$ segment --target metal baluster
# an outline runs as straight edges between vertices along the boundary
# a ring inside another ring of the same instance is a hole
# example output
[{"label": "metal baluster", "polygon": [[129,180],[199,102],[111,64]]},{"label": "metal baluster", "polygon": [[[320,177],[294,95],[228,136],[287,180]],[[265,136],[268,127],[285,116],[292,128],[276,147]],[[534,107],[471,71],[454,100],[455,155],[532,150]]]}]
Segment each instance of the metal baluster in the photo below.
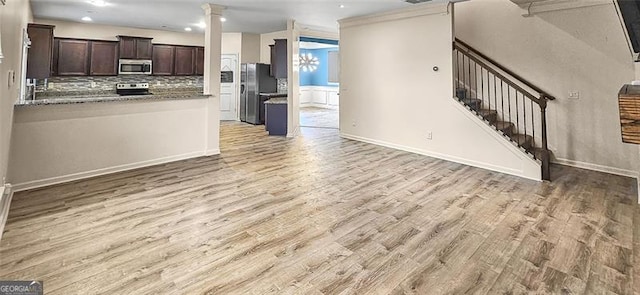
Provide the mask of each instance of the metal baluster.
[{"label": "metal baluster", "polygon": [[511,111],[511,107],[510,90],[510,86],[511,85],[507,84],[508,103],[508,109],[509,121],[507,122],[511,123],[512,121]]},{"label": "metal baluster", "polygon": [[482,103],[480,108],[478,109],[482,109],[482,106],[484,106],[484,100],[485,96],[484,89],[484,76],[483,69],[482,67],[480,68],[481,80],[480,78],[481,83],[481,87]]},{"label": "metal baluster", "polygon": [[471,64],[471,60],[469,56],[467,56],[468,62],[468,83],[467,85],[469,89],[469,96],[471,96]]},{"label": "metal baluster", "polygon": [[523,94],[523,121],[524,129],[525,139],[528,134],[527,131],[527,126],[526,111],[527,113],[526,106],[526,98],[524,92]]},{"label": "metal baluster", "polygon": [[[518,96],[518,92],[516,89],[515,96],[515,102],[516,120],[516,129],[515,133],[519,134],[520,133],[519,118],[519,113],[518,100],[519,102]],[[518,142],[518,146],[520,146],[520,142]]]},{"label": "metal baluster", "polygon": [[501,83],[501,108],[502,114],[501,119],[504,123],[505,118],[504,113],[505,108],[504,107],[504,96],[503,81],[504,80],[500,79]]},{"label": "metal baluster", "polygon": [[496,77],[494,73],[493,77],[494,75],[494,105],[496,109],[496,116],[497,114],[497,92]]},{"label": "metal baluster", "polygon": [[535,128],[536,130],[535,121],[535,115],[534,111],[533,100],[530,100],[531,108],[532,116],[531,114],[532,126],[532,137],[533,137],[532,141],[532,145],[534,157],[534,159],[537,159],[537,156],[535,152],[536,143],[535,138]]}]

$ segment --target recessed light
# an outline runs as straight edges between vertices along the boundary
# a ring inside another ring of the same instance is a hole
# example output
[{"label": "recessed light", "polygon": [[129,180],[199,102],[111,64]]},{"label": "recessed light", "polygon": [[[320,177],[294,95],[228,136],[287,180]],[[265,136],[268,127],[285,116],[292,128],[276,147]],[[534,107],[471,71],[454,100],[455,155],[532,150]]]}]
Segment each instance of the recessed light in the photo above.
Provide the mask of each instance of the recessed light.
[{"label": "recessed light", "polygon": [[341,8],[345,8],[345,5],[344,4],[340,4],[339,7]]},{"label": "recessed light", "polygon": [[192,30],[190,27],[186,27],[184,30],[188,32],[192,31]]},{"label": "recessed light", "polygon": [[91,22],[92,20],[93,19],[87,16],[84,17],[80,20],[87,22]]},{"label": "recessed light", "polygon": [[101,7],[107,6],[110,4],[103,0],[91,0],[87,2],[91,3],[90,4]]},{"label": "recessed light", "polygon": [[206,24],[203,22],[199,22],[201,23],[196,24],[196,26],[203,29],[206,28]]},{"label": "recessed light", "polygon": [[220,17],[220,21],[222,22],[226,22],[228,20],[226,18],[222,17]]}]

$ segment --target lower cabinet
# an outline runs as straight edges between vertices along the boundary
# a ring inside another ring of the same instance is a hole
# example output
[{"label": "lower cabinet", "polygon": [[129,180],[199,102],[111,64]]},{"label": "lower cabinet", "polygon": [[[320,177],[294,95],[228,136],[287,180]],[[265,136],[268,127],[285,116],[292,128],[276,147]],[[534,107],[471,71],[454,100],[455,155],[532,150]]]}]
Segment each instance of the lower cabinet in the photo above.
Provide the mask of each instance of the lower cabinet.
[{"label": "lower cabinet", "polygon": [[269,135],[274,135],[287,136],[287,120],[288,106],[286,102],[282,103],[275,103],[267,101],[265,104],[265,128]]}]

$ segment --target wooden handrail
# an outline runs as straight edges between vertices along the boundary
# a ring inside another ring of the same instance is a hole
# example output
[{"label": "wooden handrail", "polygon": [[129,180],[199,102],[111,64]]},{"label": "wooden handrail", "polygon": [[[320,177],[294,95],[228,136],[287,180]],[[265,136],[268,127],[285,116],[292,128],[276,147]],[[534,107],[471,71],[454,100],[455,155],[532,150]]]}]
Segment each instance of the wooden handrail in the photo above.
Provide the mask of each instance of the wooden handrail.
[{"label": "wooden handrail", "polygon": [[[490,72],[497,77],[516,90],[520,92],[534,102],[540,106],[542,102],[541,99],[535,96],[527,91],[498,72],[481,60],[480,59],[470,55],[465,55],[479,65],[483,67],[489,72]],[[454,44],[455,49],[464,50],[464,48],[461,48],[458,44]]]},{"label": "wooden handrail", "polygon": [[[541,99],[554,100],[556,98],[548,94],[544,91],[538,87],[529,82],[519,75],[513,72],[507,68],[498,63],[494,60],[480,52],[471,46],[457,38],[455,38],[454,46],[459,50],[467,50],[472,52],[476,55],[492,64],[496,67],[518,80],[525,85],[539,93]],[[459,44],[466,48],[463,48],[457,44]]]}]

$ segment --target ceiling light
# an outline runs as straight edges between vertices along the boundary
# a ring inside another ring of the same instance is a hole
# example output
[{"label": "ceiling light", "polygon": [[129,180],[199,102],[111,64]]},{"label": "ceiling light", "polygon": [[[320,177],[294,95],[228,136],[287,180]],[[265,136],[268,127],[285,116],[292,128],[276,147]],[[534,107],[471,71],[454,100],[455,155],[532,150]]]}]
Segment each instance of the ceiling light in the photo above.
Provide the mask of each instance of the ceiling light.
[{"label": "ceiling light", "polygon": [[110,4],[103,0],[92,0],[87,2],[91,3],[90,4],[101,7],[107,6]]},{"label": "ceiling light", "polygon": [[345,8],[345,6],[346,5],[342,4],[338,6],[341,8]]},{"label": "ceiling light", "polygon": [[228,20],[226,18],[222,17],[220,17],[220,21],[222,22],[226,22]]},{"label": "ceiling light", "polygon": [[206,28],[206,24],[203,22],[199,22],[201,23],[196,24],[196,26],[203,29]]},{"label": "ceiling light", "polygon": [[184,30],[188,32],[192,31],[192,30],[190,27],[186,27]]},{"label": "ceiling light", "polygon": [[80,20],[87,22],[91,22],[92,20],[93,19],[87,16],[84,17]]}]

